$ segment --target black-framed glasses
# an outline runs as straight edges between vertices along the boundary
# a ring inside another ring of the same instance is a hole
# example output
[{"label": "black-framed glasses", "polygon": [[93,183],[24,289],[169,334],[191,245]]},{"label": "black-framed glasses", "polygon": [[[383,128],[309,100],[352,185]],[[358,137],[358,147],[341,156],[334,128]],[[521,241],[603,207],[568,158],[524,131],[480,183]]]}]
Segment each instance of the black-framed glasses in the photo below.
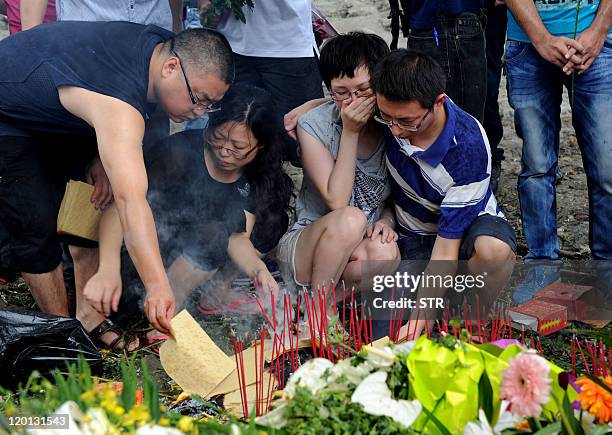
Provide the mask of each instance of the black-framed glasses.
[{"label": "black-framed glasses", "polygon": [[337,101],[343,101],[348,99],[355,95],[356,98],[363,97],[367,98],[374,95],[370,87],[366,89],[359,89],[351,91],[346,91],[340,92],[334,91],[330,91],[332,100]]},{"label": "black-framed glasses", "polygon": [[[235,159],[239,160],[243,160],[247,159],[250,154],[254,151],[262,148],[261,146],[257,146],[251,147],[248,151],[244,152],[222,145],[216,144],[215,141],[222,141],[218,137],[217,139],[213,138],[208,138],[207,142],[209,146],[219,151],[224,149],[232,155]],[[226,144],[228,143],[228,139],[223,139],[223,143]]]},{"label": "black-framed glasses", "polygon": [[419,122],[415,125],[406,124],[401,122],[394,122],[391,120],[384,119],[382,114],[379,112],[376,114],[374,116],[375,121],[385,125],[391,129],[395,124],[399,128],[403,130],[414,132],[418,131],[427,117],[433,110],[433,108],[429,108],[425,114],[421,117]]},{"label": "black-framed glasses", "polygon": [[194,94],[190,85],[184,68],[181,59],[174,49],[171,49],[171,53],[179,60],[179,65],[183,75],[188,92],[190,98],[193,105],[194,105],[208,113],[215,112],[221,110],[219,106],[215,106],[215,103],[205,103],[200,101]]}]

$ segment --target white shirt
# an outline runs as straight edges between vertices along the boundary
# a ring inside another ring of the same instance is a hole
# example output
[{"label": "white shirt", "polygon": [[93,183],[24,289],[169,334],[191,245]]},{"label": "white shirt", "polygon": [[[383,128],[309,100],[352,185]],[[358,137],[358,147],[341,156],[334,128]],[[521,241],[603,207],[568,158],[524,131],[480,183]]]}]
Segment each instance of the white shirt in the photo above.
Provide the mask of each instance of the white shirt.
[{"label": "white shirt", "polygon": [[313,49],[315,42],[312,28],[311,7],[311,0],[257,0],[252,11],[246,5],[243,9],[246,19],[246,24],[238,20],[231,14],[227,21],[219,26],[217,30],[227,38],[234,52],[240,55],[258,57],[293,58],[314,57]]},{"label": "white shirt", "polygon": [[57,16],[59,21],[126,21],[141,24],[153,24],[166,29],[172,32],[172,17],[169,0],[57,0],[56,4]]}]

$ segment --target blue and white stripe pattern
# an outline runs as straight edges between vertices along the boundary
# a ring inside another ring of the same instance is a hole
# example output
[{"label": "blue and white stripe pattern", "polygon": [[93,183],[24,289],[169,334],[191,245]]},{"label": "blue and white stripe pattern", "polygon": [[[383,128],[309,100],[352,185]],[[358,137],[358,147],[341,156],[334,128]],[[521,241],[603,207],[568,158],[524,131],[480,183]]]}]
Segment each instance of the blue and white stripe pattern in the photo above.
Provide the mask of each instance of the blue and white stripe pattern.
[{"label": "blue and white stripe pattern", "polygon": [[490,188],[491,156],[490,148],[486,134],[481,124],[447,98],[445,108],[448,115],[446,125],[437,139],[430,147],[424,150],[410,144],[408,140],[397,138],[389,133],[387,139],[387,164],[392,180],[392,192],[400,236],[421,235],[439,235],[445,238],[462,238],[471,224],[479,215],[486,214],[504,217]]}]

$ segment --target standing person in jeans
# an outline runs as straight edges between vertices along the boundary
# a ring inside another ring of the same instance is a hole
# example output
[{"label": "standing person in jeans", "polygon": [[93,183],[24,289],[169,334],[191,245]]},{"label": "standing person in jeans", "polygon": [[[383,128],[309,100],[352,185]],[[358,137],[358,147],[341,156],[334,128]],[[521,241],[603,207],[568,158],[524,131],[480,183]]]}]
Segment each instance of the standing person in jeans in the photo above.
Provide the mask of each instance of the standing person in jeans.
[{"label": "standing person in jeans", "polygon": [[612,240],[609,235],[612,218],[612,124],[610,116],[612,109],[612,36],[610,30],[612,23],[612,0],[574,1],[552,4],[538,1],[534,4],[531,0],[506,0],[509,9],[506,51],[509,101],[514,110],[517,133],[523,140],[522,168],[518,183],[523,227],[528,249],[525,261],[535,266],[527,270],[527,280],[517,287],[514,298],[519,302],[529,299],[536,290],[559,278],[559,243],[557,237],[556,193],[555,186],[559,147],[560,115],[563,86],[568,88],[572,110],[573,125],[582,155],[589,195],[589,242],[593,259],[612,259]]},{"label": "standing person in jeans", "polygon": [[481,122],[483,121],[485,101],[487,89],[487,73],[485,49],[484,23],[486,19],[482,11],[484,0],[413,0],[409,16],[409,32],[407,46],[410,49],[421,51],[430,55],[441,65],[447,77],[446,94],[460,107]]},{"label": "standing person in jeans", "polygon": [[498,101],[500,84],[503,66],[504,45],[506,40],[507,22],[507,10],[503,0],[486,0],[487,24],[485,31],[487,74],[487,88],[484,112],[483,126],[487,134],[491,148],[492,160],[491,185],[494,193],[497,193],[501,169],[501,163],[504,158],[504,150],[499,146],[503,136],[503,128]]},{"label": "standing person in jeans", "polygon": [[[216,29],[228,39],[233,50],[236,69],[235,83],[243,82],[266,89],[272,96],[279,111],[279,124],[286,113],[308,101],[323,97],[322,81],[314,51],[315,42],[311,18],[311,0],[260,0],[255,2],[253,10],[245,6],[243,10],[247,23],[242,23],[231,14],[226,21],[220,24]],[[297,155],[297,142],[285,136],[287,147],[287,159],[296,163],[300,160]],[[210,4],[210,0],[200,0],[201,12],[205,14]]]}]

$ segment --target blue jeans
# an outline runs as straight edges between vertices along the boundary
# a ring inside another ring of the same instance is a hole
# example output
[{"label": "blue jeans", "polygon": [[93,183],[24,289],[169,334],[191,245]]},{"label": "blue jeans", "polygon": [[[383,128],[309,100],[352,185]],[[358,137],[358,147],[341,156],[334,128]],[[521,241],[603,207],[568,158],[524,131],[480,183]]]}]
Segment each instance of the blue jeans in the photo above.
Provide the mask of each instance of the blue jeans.
[{"label": "blue jeans", "polygon": [[[567,87],[571,96],[572,78],[563,74],[560,68],[544,60],[530,43],[509,40],[506,44],[507,82],[509,103],[514,110],[516,132],[523,141],[522,168],[518,182],[518,188],[524,233],[528,246],[526,260],[538,258],[555,260],[559,258],[559,243],[557,237],[556,193],[555,186],[559,148],[560,116],[563,86]],[[572,120],[581,152],[587,180],[589,199],[589,240],[592,257],[598,259],[612,259],[612,180],[612,34],[608,34],[605,44],[599,55],[589,69],[581,75],[575,75],[572,108]]]}]

